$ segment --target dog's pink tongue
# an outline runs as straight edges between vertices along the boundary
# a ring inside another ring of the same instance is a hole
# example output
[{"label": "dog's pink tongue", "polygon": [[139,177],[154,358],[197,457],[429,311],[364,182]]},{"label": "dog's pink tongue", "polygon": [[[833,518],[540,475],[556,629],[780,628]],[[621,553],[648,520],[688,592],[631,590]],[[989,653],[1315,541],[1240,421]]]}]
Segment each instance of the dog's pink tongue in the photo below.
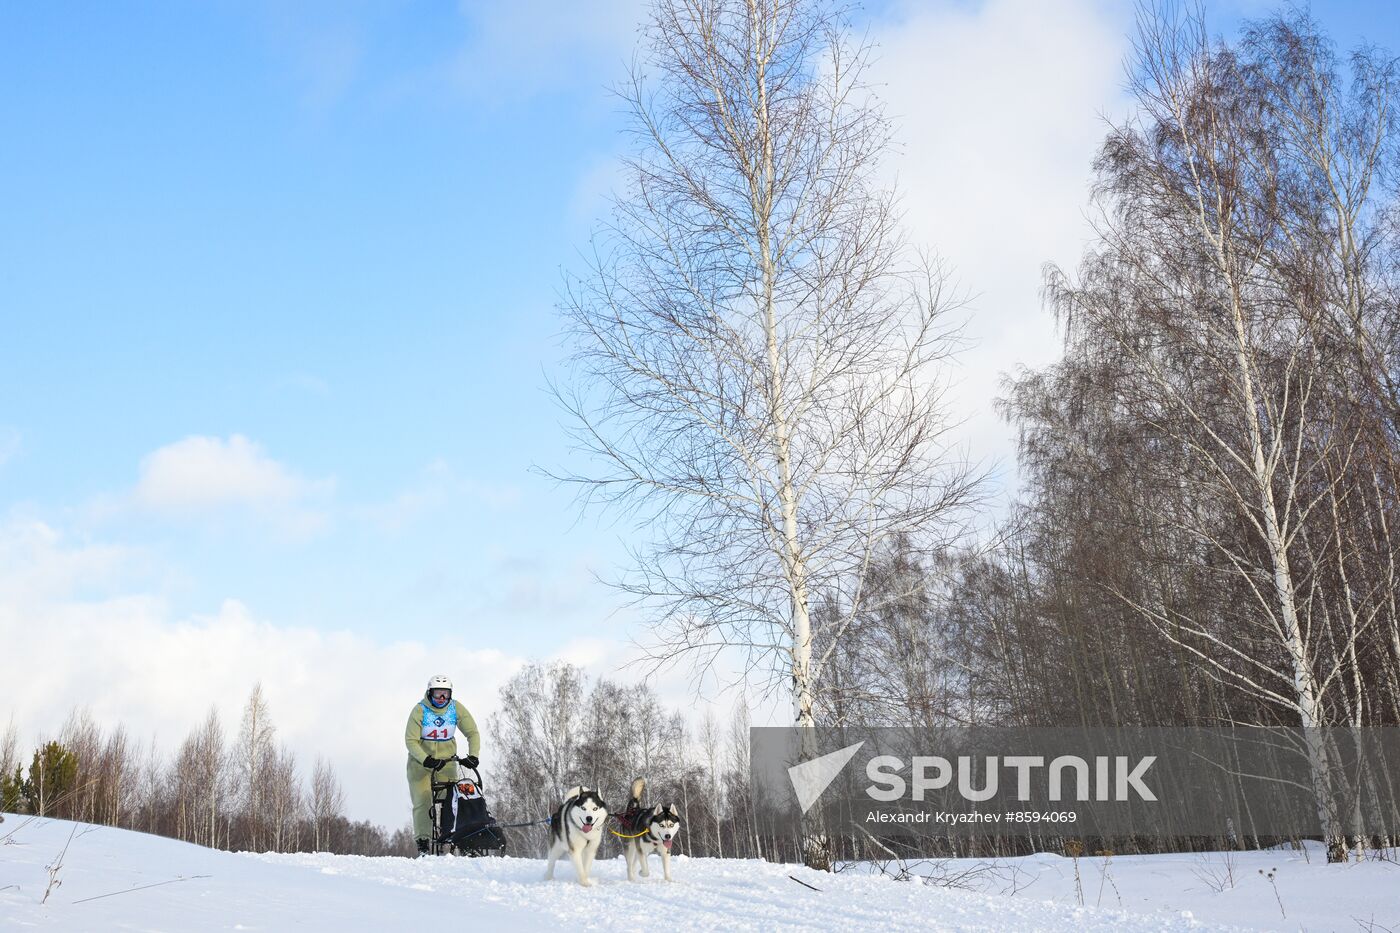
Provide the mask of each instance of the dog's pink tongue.
[{"label": "dog's pink tongue", "polygon": [[672,845],[672,840],[667,839],[663,841],[663,845],[668,849],[670,849]]},{"label": "dog's pink tongue", "polygon": [[584,824],[581,828],[584,833],[590,832],[593,827],[592,824]]}]

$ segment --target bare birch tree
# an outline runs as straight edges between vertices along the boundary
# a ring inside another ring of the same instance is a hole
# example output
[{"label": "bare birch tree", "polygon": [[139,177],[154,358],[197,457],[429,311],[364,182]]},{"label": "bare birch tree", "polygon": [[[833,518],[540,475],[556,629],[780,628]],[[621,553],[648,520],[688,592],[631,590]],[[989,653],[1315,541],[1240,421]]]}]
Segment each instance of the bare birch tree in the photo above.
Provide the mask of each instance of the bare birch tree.
[{"label": "bare birch tree", "polygon": [[194,729],[181,745],[172,764],[169,779],[177,823],[176,834],[178,838],[211,847],[219,847],[221,822],[226,816],[222,806],[225,795],[222,780],[226,754],[223,730],[215,707],[211,707],[203,723]]},{"label": "bare birch tree", "polygon": [[[712,775],[721,774],[720,746],[721,738],[720,729],[712,709],[707,708],[702,719],[700,729],[700,748],[703,758],[702,767]],[[717,857],[724,858],[723,840],[720,824],[722,809],[725,805],[725,783],[715,781],[709,790],[713,798],[710,809],[713,819],[714,852]]]},{"label": "bare birch tree", "polygon": [[492,716],[488,727],[499,766],[492,772],[496,786],[506,791],[502,796],[503,809],[522,818],[554,809],[566,787],[581,779],[577,744],[585,723],[585,676],[580,669],[564,662],[546,664],[534,662],[520,669],[501,687],[499,711]]},{"label": "bare birch tree", "polygon": [[256,683],[245,706],[238,736],[233,753],[235,767],[239,780],[239,794],[242,816],[245,822],[245,843],[249,849],[256,851],[265,845],[265,833],[267,826],[264,797],[270,778],[270,769],[276,749],[274,743],[275,727],[268,704],[263,694],[261,683]]},{"label": "bare birch tree", "polygon": [[322,756],[317,756],[307,794],[309,812],[312,824],[313,847],[314,851],[328,851],[330,847],[331,833],[338,820],[343,820],[345,803],[343,790],[335,771],[329,761]]},{"label": "bare birch tree", "polygon": [[83,706],[71,711],[60,731],[58,740],[63,747],[77,759],[80,772],[87,772],[75,791],[72,803],[72,811],[79,820],[95,820],[99,790],[98,786],[100,771],[95,765],[99,762],[103,741],[101,731],[87,707]]},{"label": "bare birch tree", "polygon": [[[938,371],[957,343],[943,270],[910,254],[899,233],[893,196],[873,183],[890,127],[860,77],[870,49],[851,42],[838,10],[822,0],[657,0],[644,30],[642,62],[621,92],[639,142],[610,219],[595,238],[589,275],[570,280],[563,307],[575,338],[574,381],[559,393],[596,468],[574,477],[586,501],[601,500],[636,516],[653,540],[636,550],[635,572],[620,582],[659,622],[658,662],[686,654],[703,669],[728,647],[791,688],[795,723],[808,728],[818,722],[821,674],[852,621],[867,605],[866,574],[874,554],[896,535],[930,550],[959,537],[966,508],[977,498],[977,477],[950,451]],[[816,593],[831,594],[840,610],[815,621]]]},{"label": "bare birch tree", "polygon": [[136,796],[136,780],[138,766],[133,745],[124,726],[119,723],[107,737],[100,754],[97,785],[98,793],[96,819],[105,825],[120,826],[131,822],[131,812]]},{"label": "bare birch tree", "polygon": [[139,777],[139,807],[142,816],[136,825],[148,833],[157,833],[162,813],[163,768],[154,734],[148,741],[141,765]]},{"label": "bare birch tree", "polygon": [[291,749],[281,746],[274,749],[266,761],[262,795],[271,850],[279,853],[299,850],[299,833],[305,809],[305,798],[297,775],[295,757]]}]

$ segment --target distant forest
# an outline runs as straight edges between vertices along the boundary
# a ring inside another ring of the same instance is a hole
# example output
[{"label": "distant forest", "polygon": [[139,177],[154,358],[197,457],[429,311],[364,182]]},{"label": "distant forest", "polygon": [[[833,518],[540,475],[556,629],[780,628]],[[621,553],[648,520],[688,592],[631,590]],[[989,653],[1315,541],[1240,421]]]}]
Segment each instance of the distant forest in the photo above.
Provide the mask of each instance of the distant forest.
[{"label": "distant forest", "polygon": [[231,742],[213,708],[169,757],[152,743],[140,744],[120,725],[105,731],[81,708],[71,714],[55,738],[41,737],[26,766],[20,751],[20,738],[13,724],[0,737],[0,811],[81,821],[142,831],[227,850],[291,852],[316,851],[366,855],[407,855],[415,848],[407,826],[394,831],[347,817],[343,791],[330,761],[317,757],[309,774],[303,773],[293,751],[277,741],[272,712],[258,685],[248,699],[237,734]]}]

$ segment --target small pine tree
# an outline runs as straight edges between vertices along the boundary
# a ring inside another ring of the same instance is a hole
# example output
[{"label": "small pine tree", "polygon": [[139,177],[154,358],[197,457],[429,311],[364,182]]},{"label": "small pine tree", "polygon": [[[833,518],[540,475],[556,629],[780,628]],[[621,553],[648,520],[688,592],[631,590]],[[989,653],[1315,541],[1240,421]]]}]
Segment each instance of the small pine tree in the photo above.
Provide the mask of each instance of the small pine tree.
[{"label": "small pine tree", "polygon": [[15,765],[12,773],[0,773],[0,811],[13,813],[22,812],[22,805],[26,802],[22,770],[19,765]]},{"label": "small pine tree", "polygon": [[23,793],[28,802],[30,811],[42,816],[67,816],[65,807],[77,783],[78,771],[78,760],[76,755],[59,742],[50,740],[35,751],[29,770],[29,774],[23,785]]}]

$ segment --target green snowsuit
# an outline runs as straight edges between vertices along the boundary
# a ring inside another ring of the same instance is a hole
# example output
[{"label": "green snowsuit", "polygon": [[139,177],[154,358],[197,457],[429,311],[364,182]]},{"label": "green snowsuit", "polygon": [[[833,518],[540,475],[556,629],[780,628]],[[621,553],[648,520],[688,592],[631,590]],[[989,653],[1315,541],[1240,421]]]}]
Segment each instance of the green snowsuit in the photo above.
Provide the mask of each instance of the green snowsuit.
[{"label": "green snowsuit", "polygon": [[[432,798],[431,784],[435,774],[423,765],[423,760],[429,756],[441,761],[458,755],[455,735],[444,739],[429,738],[430,733],[447,731],[432,729],[433,723],[424,724],[425,712],[435,716],[447,712],[447,705],[440,710],[431,706],[426,696],[415,706],[408,716],[404,737],[408,752],[407,775],[413,810],[413,826],[415,838],[430,838],[431,832],[430,810]],[[476,756],[480,749],[480,735],[473,717],[459,701],[453,699],[448,702],[456,710],[456,729],[467,736],[469,755]],[[437,781],[456,780],[458,766],[452,762],[437,772]]]}]

